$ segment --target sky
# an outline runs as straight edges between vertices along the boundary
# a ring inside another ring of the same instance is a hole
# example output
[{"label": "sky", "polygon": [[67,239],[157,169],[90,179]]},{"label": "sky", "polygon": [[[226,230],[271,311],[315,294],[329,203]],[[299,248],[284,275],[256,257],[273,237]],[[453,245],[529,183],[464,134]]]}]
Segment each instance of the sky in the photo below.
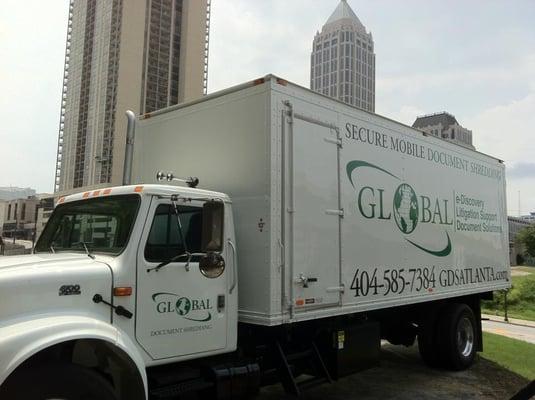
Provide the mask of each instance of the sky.
[{"label": "sky", "polygon": [[[510,215],[527,214],[535,209],[535,62],[535,1],[459,0],[348,0],[349,4],[374,38],[376,58],[376,113],[410,125],[418,115],[442,111],[452,113],[462,126],[472,130],[476,149],[505,160],[507,171],[508,210]],[[29,186],[41,193],[53,190],[67,19],[68,0],[2,0],[4,12],[0,16],[0,186]],[[212,0],[209,69],[209,93],[271,73],[307,87],[309,83],[309,60],[313,37],[336,7],[340,0]]]}]

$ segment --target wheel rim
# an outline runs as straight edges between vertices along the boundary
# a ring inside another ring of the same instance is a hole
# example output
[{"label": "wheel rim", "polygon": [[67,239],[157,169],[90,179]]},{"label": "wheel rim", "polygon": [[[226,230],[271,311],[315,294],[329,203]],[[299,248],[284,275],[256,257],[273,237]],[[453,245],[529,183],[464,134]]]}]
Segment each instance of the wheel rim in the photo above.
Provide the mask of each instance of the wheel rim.
[{"label": "wheel rim", "polygon": [[469,357],[473,351],[474,343],[474,329],[472,324],[469,318],[465,317],[459,321],[457,333],[457,343],[458,349],[460,353],[463,357]]}]

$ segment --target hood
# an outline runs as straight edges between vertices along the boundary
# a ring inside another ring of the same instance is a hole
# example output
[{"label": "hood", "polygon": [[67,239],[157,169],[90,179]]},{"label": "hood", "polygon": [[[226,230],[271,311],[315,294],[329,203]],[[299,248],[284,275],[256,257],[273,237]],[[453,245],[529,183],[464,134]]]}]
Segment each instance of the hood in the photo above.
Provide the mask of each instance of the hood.
[{"label": "hood", "polygon": [[41,253],[43,254],[38,254],[14,256],[6,256],[0,257],[0,273],[4,268],[8,268],[30,266],[36,267],[41,266],[46,266],[52,264],[56,265],[67,264],[73,262],[85,261],[90,259],[86,254],[70,253],[55,253],[57,254]]},{"label": "hood", "polygon": [[34,318],[46,314],[93,314],[99,319],[110,320],[110,311],[109,307],[94,303],[92,299],[95,294],[101,294],[105,300],[109,301],[113,283],[111,269],[108,263],[110,257],[96,256],[95,260],[83,253],[45,253],[32,255],[0,257],[0,326],[11,318]]}]

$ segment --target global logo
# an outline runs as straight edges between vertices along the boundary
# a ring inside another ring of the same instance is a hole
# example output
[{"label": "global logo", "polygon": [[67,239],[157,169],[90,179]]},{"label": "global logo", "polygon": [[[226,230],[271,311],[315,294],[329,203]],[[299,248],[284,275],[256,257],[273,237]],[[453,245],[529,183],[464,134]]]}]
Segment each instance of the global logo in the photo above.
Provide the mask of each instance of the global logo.
[{"label": "global logo", "polygon": [[187,320],[199,322],[205,322],[211,320],[211,312],[212,306],[209,298],[203,299],[193,299],[173,293],[163,292],[152,294],[152,299],[155,304],[155,309],[158,314],[175,314]]},{"label": "global logo", "polygon": [[[452,214],[453,216],[452,200],[447,198],[441,198],[437,196],[417,194],[410,184],[404,182],[397,176],[384,168],[362,160],[354,160],[347,163],[346,171],[349,181],[356,191],[356,199],[357,211],[364,219],[377,221],[383,223],[394,220],[397,227],[407,242],[420,250],[437,257],[445,257],[451,253],[452,247],[448,229],[444,229],[440,236],[445,243],[436,248],[425,246],[406,236],[413,235],[420,225],[449,228],[453,225]],[[370,184],[362,184],[367,175],[358,172],[371,169],[388,177],[386,182],[391,181],[395,186],[393,191],[378,184],[376,179]],[[390,210],[387,204],[393,204]],[[396,181],[401,182],[396,185]]]},{"label": "global logo", "polygon": [[411,186],[405,183],[399,185],[394,194],[393,206],[394,214],[394,218],[399,229],[405,234],[409,234],[414,231],[418,223],[418,217],[419,213],[418,204],[418,200],[416,194]]},{"label": "global logo", "polygon": [[183,316],[188,314],[191,310],[191,302],[188,298],[184,297],[182,297],[177,300],[176,305],[176,311],[179,315]]}]

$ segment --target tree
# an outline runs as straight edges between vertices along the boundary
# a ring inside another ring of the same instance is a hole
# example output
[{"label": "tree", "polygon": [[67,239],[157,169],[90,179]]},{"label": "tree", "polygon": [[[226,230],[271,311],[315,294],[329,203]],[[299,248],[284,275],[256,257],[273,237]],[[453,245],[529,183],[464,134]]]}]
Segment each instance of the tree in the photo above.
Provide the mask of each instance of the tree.
[{"label": "tree", "polygon": [[535,257],[535,224],[527,227],[518,232],[517,237],[516,235],[516,240],[525,247],[527,254],[532,257]]}]

